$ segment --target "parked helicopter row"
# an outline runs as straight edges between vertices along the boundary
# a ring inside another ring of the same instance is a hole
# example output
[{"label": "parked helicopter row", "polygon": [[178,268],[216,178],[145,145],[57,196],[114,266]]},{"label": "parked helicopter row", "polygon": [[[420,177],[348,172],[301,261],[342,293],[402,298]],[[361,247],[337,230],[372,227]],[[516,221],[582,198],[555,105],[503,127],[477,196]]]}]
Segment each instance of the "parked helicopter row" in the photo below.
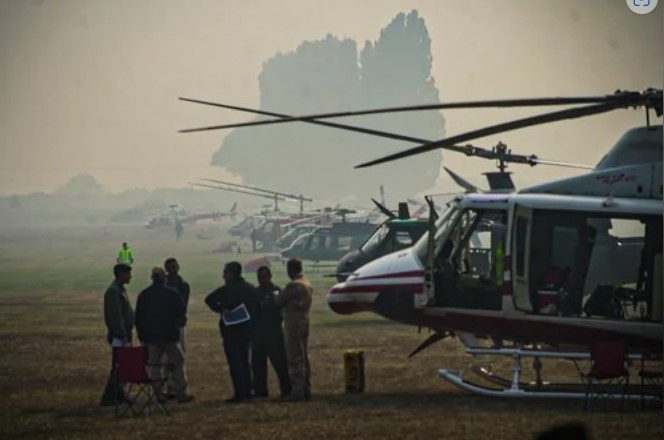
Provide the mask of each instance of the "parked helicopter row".
[{"label": "parked helicopter row", "polygon": [[[662,188],[662,125],[650,124],[650,112],[662,116],[662,90],[649,89],[643,92],[620,92],[603,96],[469,102],[300,116],[277,115],[278,119],[237,124],[233,127],[297,121],[329,125],[324,118],[402,111],[479,107],[582,105],[487,127],[433,142],[421,139],[333,124],[337,127],[419,143],[417,147],[360,165],[365,167],[441,148],[498,161],[499,172],[487,173],[491,190],[484,193],[461,177],[454,179],[472,193],[457,196],[436,219],[435,209],[430,209],[428,231],[410,248],[399,250],[356,269],[345,281],[334,286],[327,297],[331,309],[341,314],[371,311],[394,321],[431,329],[433,333],[414,353],[453,333],[467,345],[469,353],[479,353],[479,338],[490,338],[499,346],[482,350],[482,354],[509,355],[515,359],[511,379],[492,377],[503,389],[489,389],[442,368],[439,375],[464,389],[481,394],[516,397],[573,397],[585,395],[579,386],[565,389],[539,381],[535,386],[526,387],[520,381],[522,356],[573,358],[589,356],[589,348],[599,341],[627,341],[632,356],[661,358],[663,333]],[[510,130],[633,107],[646,108],[646,125],[626,132],[589,173],[516,191],[506,170],[507,162],[577,166],[513,153],[502,143],[490,150],[458,143]],[[515,346],[508,350],[500,344],[510,340]],[[576,348],[574,352],[556,350],[563,346]],[[662,399],[656,389],[649,397]],[[630,391],[628,398],[641,397]],[[432,198],[427,198],[430,208],[434,207]]]},{"label": "parked helicopter row", "polygon": [[[244,193],[275,200],[273,210],[266,210],[259,214],[247,216],[239,223],[228,229],[229,234],[239,237],[252,239],[253,250],[263,252],[277,252],[284,258],[296,257],[316,263],[323,261],[336,262],[344,257],[343,268],[346,272],[359,267],[365,262],[369,261],[399,248],[411,246],[426,229],[426,222],[417,222],[417,218],[426,212],[426,205],[420,204],[411,219],[406,202],[402,206],[402,214],[399,219],[378,201],[373,200],[376,209],[369,211],[361,211],[339,207],[319,209],[305,212],[302,201],[314,201],[301,195],[294,195],[253,186],[210,179],[205,179],[208,183],[195,184],[198,186]],[[279,210],[278,200],[294,199],[300,202],[300,213],[287,213]],[[384,189],[380,186],[381,197],[384,204]],[[384,214],[389,219],[381,223]],[[353,252],[353,255],[345,259],[346,254]],[[371,235],[371,240],[364,244]]]}]

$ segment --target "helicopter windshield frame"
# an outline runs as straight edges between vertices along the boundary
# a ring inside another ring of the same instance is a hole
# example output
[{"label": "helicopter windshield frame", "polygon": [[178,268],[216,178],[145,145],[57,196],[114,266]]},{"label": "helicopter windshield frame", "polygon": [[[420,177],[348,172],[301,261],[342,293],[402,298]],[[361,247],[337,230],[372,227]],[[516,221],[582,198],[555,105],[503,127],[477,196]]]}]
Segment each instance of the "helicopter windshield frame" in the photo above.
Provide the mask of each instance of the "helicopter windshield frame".
[{"label": "helicopter windshield frame", "polygon": [[368,237],[365,241],[359,248],[360,251],[366,254],[373,252],[376,249],[384,242],[384,240],[390,232],[390,228],[387,224],[383,223],[380,227],[377,228],[375,232]]},{"label": "helicopter windshield frame", "polygon": [[[447,238],[447,237],[452,229],[451,225],[455,225],[461,211],[460,206],[460,199],[457,198],[453,201],[449,202],[447,208],[436,222],[435,227],[434,244],[435,254],[439,252],[444,242],[443,238]],[[413,247],[414,253],[423,264],[427,261],[428,241],[429,234],[425,232]]]}]

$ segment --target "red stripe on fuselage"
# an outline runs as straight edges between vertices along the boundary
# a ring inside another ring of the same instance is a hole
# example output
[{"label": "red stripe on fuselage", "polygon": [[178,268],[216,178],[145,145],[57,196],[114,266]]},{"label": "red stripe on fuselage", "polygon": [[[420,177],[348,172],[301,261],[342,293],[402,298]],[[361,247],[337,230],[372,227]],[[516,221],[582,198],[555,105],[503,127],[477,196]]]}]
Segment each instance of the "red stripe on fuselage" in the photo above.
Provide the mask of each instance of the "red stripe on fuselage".
[{"label": "red stripe on fuselage", "polygon": [[387,290],[393,291],[394,289],[403,290],[415,293],[420,293],[424,291],[424,284],[414,283],[405,283],[403,284],[379,284],[361,285],[345,286],[341,288],[337,287],[333,287],[329,294],[341,293],[346,294],[358,293],[381,292]]},{"label": "red stripe on fuselage", "polygon": [[354,278],[353,282],[366,280],[373,279],[398,278],[419,277],[423,277],[424,272],[420,270],[414,270],[416,271],[411,271],[395,273],[388,273],[379,275],[363,277]]}]

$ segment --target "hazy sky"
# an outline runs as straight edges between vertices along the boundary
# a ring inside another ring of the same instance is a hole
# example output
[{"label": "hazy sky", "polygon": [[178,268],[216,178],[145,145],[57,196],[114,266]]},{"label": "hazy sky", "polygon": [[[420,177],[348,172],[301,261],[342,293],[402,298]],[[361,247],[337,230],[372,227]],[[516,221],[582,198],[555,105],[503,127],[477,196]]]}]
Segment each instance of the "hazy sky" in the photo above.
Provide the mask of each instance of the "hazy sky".
[{"label": "hazy sky", "polygon": [[[219,169],[208,164],[226,132],[178,134],[180,128],[251,120],[253,116],[177,101],[179,95],[252,107],[258,107],[258,76],[265,60],[279,52],[292,52],[302,41],[321,39],[327,34],[356,40],[360,49],[368,39],[374,40],[397,13],[417,9],[426,22],[432,42],[433,74],[443,101],[517,97],[611,94],[617,89],[641,90],[651,86],[661,87],[664,80],[662,4],[650,15],[634,15],[623,0],[478,0],[471,2],[452,0],[278,0],[0,0],[0,194],[53,190],[81,171],[90,173],[112,192],[136,187],[181,186],[200,177],[223,177]],[[644,123],[643,111],[628,110],[576,121],[566,121],[477,140],[476,145],[488,147],[501,140],[518,152],[594,165],[613,142],[629,127]],[[459,110],[444,112],[448,135],[540,111],[542,110]],[[478,173],[493,169],[493,163],[446,153],[445,164],[476,183],[485,185]],[[530,168],[514,164],[517,184],[523,185],[579,172],[551,167]],[[441,178],[434,192],[455,189],[448,178]],[[403,161],[406,172],[418,172]]]}]

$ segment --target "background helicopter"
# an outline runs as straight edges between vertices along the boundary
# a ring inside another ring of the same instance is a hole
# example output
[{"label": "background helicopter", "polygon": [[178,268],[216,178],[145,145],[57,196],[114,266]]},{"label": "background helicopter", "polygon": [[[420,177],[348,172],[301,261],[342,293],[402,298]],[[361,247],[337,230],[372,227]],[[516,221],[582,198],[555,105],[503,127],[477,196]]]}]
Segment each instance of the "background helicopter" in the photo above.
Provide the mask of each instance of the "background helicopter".
[{"label": "background helicopter", "polygon": [[376,225],[371,223],[350,221],[352,222],[335,222],[328,226],[322,226],[309,233],[302,235],[297,239],[287,248],[281,251],[282,258],[290,258],[294,257],[315,262],[326,261],[336,261],[350,251],[360,246],[376,229]]},{"label": "background helicopter", "polygon": [[[336,277],[339,282],[343,281],[357,269],[367,263],[387,254],[412,246],[428,229],[428,221],[410,215],[407,203],[400,202],[397,216],[382,204],[373,199],[374,203],[388,218],[376,228],[374,232],[359,246],[352,249],[340,258],[337,265]],[[418,209],[418,214],[423,210]]]},{"label": "background helicopter", "polygon": [[173,204],[169,205],[169,209],[161,213],[154,216],[147,221],[144,226],[147,229],[155,229],[174,228],[178,223],[181,225],[192,224],[199,220],[210,219],[217,221],[224,217],[228,217],[235,221],[237,213],[237,203],[234,203],[229,212],[215,212],[194,214],[190,213],[183,207],[177,204]]},{"label": "background helicopter", "polygon": [[[356,271],[347,281],[334,287],[327,298],[331,308],[341,314],[370,309],[393,320],[430,328],[435,332],[416,352],[452,332],[469,336],[465,342],[476,346],[475,336],[490,336],[496,340],[507,339],[520,344],[572,344],[586,349],[597,340],[628,339],[632,350],[662,350],[662,128],[650,126],[649,109],[662,114],[662,91],[650,89],[643,92],[619,92],[609,96],[509,100],[445,104],[291,117],[276,115],[282,119],[231,125],[240,126],[296,121],[324,124],[320,119],[383,112],[428,109],[589,104],[499,124],[433,142],[398,136],[424,145],[359,165],[365,167],[440,148],[499,161],[498,184],[491,184],[492,190],[501,187],[508,194],[468,195],[459,197],[434,225],[432,218],[429,234],[410,249],[385,256]],[[511,130],[566,119],[577,118],[628,107],[645,107],[648,126],[629,131],[589,174],[533,187],[509,195],[515,188],[505,170],[507,162],[576,166],[512,153],[501,144],[490,150],[457,143]],[[508,353],[516,359],[510,386],[502,393],[519,391],[521,351]],[[440,375],[467,389],[492,394],[480,386],[465,381],[442,369]],[[571,397],[580,393],[558,393],[551,387],[528,390],[539,395]],[[484,247],[471,252],[470,236],[485,233]],[[569,263],[569,274],[548,275],[560,261]],[[398,135],[353,127],[352,130],[394,138]],[[640,258],[632,258],[627,266],[623,258],[634,255],[635,249]],[[591,276],[598,261],[603,270]],[[477,256],[485,253],[484,264],[477,263]],[[630,313],[626,304],[633,304],[634,313]],[[535,347],[535,356],[545,354]],[[506,354],[497,349],[487,353]],[[626,224],[628,232],[619,230]]]},{"label": "background helicopter", "polygon": [[[252,240],[252,250],[272,251],[276,243],[288,229],[288,225],[293,225],[300,220],[307,218],[313,223],[326,215],[304,213],[304,202],[314,202],[311,198],[305,196],[270,190],[253,186],[212,179],[203,179],[206,183],[192,183],[197,186],[240,193],[273,200],[273,210],[264,210],[258,214],[248,215],[239,223],[228,229],[229,234],[242,238],[248,238]],[[280,210],[278,203],[293,199],[298,202],[300,206],[299,213],[291,213]]]}]

